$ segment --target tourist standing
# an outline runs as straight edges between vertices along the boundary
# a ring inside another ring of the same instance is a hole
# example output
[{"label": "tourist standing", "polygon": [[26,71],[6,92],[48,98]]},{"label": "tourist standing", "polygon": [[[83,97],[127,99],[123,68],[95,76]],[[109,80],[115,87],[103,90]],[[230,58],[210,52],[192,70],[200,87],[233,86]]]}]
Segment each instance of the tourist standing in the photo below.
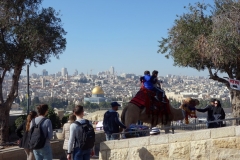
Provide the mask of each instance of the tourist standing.
[{"label": "tourist standing", "polygon": [[76,120],[76,116],[74,114],[70,114],[72,115],[69,115],[69,119],[67,123],[64,124],[63,128],[63,132],[62,132],[64,140],[63,148],[65,151],[67,157],[68,148],[68,144],[70,132],[70,125]]},{"label": "tourist standing", "polygon": [[[224,120],[225,118],[225,114],[224,110],[221,106],[221,104],[219,100],[217,100],[214,102],[213,113],[214,120]],[[215,125],[215,128],[222,127],[223,127],[223,121],[219,121],[221,122],[217,122],[213,125]]]},{"label": "tourist standing", "polygon": [[119,115],[117,111],[119,106],[121,105],[116,102],[112,102],[111,105],[112,109],[107,111],[104,115],[103,126],[106,136],[106,141],[113,140],[119,139],[119,127],[126,129],[126,127],[119,119]]},{"label": "tourist standing", "polygon": [[[30,126],[31,120],[35,118],[37,116],[37,112],[35,111],[31,111],[27,117],[26,121],[23,122],[16,130],[17,135],[19,138],[19,142],[18,140],[19,146],[20,148],[24,148],[24,150],[27,156],[27,160],[31,160],[35,159],[33,157],[33,152],[30,148],[29,150],[29,146],[28,144],[30,136],[29,132],[30,130]],[[22,133],[23,130],[23,135]]]},{"label": "tourist standing", "polygon": [[48,112],[48,105],[46,104],[42,104],[38,106],[37,107],[37,108],[39,116],[32,120],[31,124],[31,128],[33,125],[33,121],[35,121],[36,126],[43,118],[45,119],[41,124],[40,126],[46,138],[45,144],[43,148],[39,149],[34,149],[33,152],[36,160],[52,160],[52,151],[50,142],[50,138],[51,140],[53,136],[52,124],[50,119],[44,118],[47,116]]},{"label": "tourist standing", "polygon": [[[215,99],[211,99],[210,102],[211,103],[204,108],[202,109],[195,109],[199,112],[204,112],[202,113],[207,112],[207,122],[212,121],[214,121],[215,120],[213,116],[213,112],[214,102],[217,100]],[[214,124],[212,123],[207,123],[207,128],[214,128]]]},{"label": "tourist standing", "polygon": [[79,105],[77,105],[74,109],[74,113],[76,117],[76,121],[70,125],[70,134],[68,144],[68,152],[67,159],[70,160],[71,160],[72,152],[73,150],[73,160],[90,160],[91,150],[93,148],[95,140],[95,134],[94,129],[92,125],[88,120],[84,119],[83,120],[84,112],[83,106]]}]

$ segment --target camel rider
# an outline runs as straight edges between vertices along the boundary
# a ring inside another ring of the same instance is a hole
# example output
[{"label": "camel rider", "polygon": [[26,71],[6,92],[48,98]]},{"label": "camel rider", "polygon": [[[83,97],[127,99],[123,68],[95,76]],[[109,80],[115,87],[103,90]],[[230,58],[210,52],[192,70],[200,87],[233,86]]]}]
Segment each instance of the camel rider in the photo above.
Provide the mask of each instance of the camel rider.
[{"label": "camel rider", "polygon": [[[144,88],[145,88],[152,91],[156,92],[158,95],[157,90],[156,88],[155,90],[154,83],[154,79],[155,77],[150,75],[150,72],[149,71],[145,71],[144,74],[144,76],[140,78],[140,80],[143,84]],[[155,98],[158,102],[160,100],[156,97],[159,95],[155,96]]]},{"label": "camel rider", "polygon": [[159,81],[157,77],[158,77],[158,71],[154,70],[152,73],[153,81],[153,86],[156,92],[156,94],[155,98],[159,101],[158,96],[159,98],[159,94],[161,91],[162,95],[162,102],[165,103],[166,103],[165,100],[165,91],[161,89],[161,86]]}]

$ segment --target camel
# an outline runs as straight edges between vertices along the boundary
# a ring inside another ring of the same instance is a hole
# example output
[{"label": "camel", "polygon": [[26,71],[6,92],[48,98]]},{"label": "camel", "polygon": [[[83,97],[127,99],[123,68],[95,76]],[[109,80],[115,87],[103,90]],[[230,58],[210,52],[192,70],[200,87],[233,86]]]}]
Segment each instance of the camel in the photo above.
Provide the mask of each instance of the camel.
[{"label": "camel", "polygon": [[[138,120],[143,121],[141,122],[149,123],[151,124],[151,128],[156,126],[158,124],[162,124],[162,126],[164,126],[168,127],[171,125],[171,121],[183,120],[184,118],[182,111],[182,109],[177,109],[173,108],[170,104],[170,108],[171,114],[167,117],[165,116],[161,117],[157,117],[156,115],[152,117],[152,116],[145,113],[145,109],[140,109],[139,107],[132,103],[128,103],[128,104],[123,110],[121,116],[121,120],[128,128],[130,125],[131,124],[136,124]],[[169,133],[169,128],[165,128],[165,133]],[[166,123],[163,124],[161,123],[165,121]]]}]

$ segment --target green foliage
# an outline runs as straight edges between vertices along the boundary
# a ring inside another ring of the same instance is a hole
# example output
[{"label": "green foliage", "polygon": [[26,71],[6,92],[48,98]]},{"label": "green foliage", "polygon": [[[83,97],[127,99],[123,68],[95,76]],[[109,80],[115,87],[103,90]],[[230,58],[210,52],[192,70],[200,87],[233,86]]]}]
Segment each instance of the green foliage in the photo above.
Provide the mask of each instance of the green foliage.
[{"label": "green foliage", "polygon": [[189,12],[178,16],[174,22],[174,26],[168,31],[168,37],[162,39],[159,43],[160,43],[158,52],[166,55],[167,58],[171,57],[174,61],[174,65],[193,68],[200,70],[208,69],[210,75],[210,79],[212,79],[223,83],[230,89],[228,81],[222,78],[218,77],[217,72],[226,72],[230,78],[240,79],[240,68],[237,63],[236,57],[239,57],[240,49],[239,23],[240,13],[240,2],[232,0],[216,0],[214,7],[200,2],[193,5],[189,4],[187,8]]},{"label": "green foliage", "polygon": [[53,108],[49,108],[48,111],[48,115],[47,116],[51,121],[53,130],[54,129],[59,129],[61,127],[61,123],[59,118],[56,113],[55,113]]},{"label": "green foliage", "polygon": [[61,99],[55,98],[50,98],[46,103],[50,105],[51,107],[56,108],[66,108],[64,107],[68,105],[68,101],[66,99],[66,101]]},{"label": "green foliage", "polygon": [[27,117],[27,115],[21,115],[15,120],[15,125],[17,129],[26,119]]},{"label": "green foliage", "polygon": [[64,118],[63,116],[61,123],[62,123],[62,127],[66,122],[67,124],[69,117],[70,114],[66,114],[68,115],[64,115]]}]

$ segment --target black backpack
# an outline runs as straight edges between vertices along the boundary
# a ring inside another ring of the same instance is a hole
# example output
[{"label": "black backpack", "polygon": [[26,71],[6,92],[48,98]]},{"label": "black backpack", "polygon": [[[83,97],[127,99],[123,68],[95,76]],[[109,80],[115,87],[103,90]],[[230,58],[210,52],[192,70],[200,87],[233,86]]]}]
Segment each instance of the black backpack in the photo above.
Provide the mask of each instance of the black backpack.
[{"label": "black backpack", "polygon": [[81,124],[81,123],[77,121],[73,122],[78,125],[80,129],[79,132],[79,137],[76,137],[76,141],[78,142],[78,147],[83,150],[85,150],[93,148],[95,141],[95,134],[93,126],[90,124],[88,120],[86,120],[86,123]]},{"label": "black backpack", "polygon": [[45,121],[47,119],[45,118],[41,119],[41,120],[36,126],[35,119],[32,120],[32,125],[33,125],[31,129],[30,130],[29,148],[30,149],[40,149],[44,147],[46,141],[46,137],[45,137],[41,127],[41,123]]}]

